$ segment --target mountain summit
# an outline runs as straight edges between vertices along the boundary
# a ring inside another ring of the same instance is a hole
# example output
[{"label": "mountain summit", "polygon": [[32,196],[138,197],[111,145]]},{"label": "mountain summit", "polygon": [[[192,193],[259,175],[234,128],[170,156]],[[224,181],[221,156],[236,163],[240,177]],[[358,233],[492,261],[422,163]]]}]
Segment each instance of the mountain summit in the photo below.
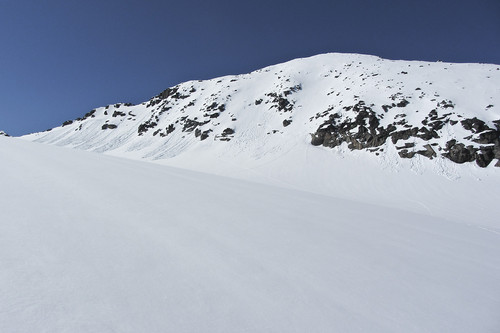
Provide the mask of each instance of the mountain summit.
[{"label": "mountain summit", "polygon": [[25,136],[30,140],[88,150],[156,160],[176,157],[201,150],[229,158],[259,159],[270,154],[275,158],[299,145],[321,146],[345,153],[358,150],[386,161],[415,160],[411,164],[426,164],[425,160],[435,160],[430,165],[448,163],[473,164],[483,168],[500,165],[500,66],[488,64],[461,64],[387,60],[372,56],[352,54],[324,54],[272,66],[243,75],[227,76],[205,81],[189,81],[169,88],[147,101],[138,105],[119,103],[91,110],[81,118],[64,122],[61,126],[48,131]]}]

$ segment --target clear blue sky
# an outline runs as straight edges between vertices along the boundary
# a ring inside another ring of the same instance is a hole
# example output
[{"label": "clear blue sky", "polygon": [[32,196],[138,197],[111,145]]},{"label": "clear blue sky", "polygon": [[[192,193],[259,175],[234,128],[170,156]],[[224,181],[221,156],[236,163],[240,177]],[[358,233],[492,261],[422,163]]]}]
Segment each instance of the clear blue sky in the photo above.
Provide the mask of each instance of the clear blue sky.
[{"label": "clear blue sky", "polygon": [[329,52],[342,52],[372,54],[391,59],[463,62],[482,62],[500,64],[500,0],[353,0],[301,1],[291,0],[213,1],[84,0],[0,0],[0,129],[14,136],[42,130],[60,125],[63,121],[81,116],[96,107],[118,102],[140,103],[170,86],[192,79],[207,79],[223,75],[244,73],[269,65],[300,57]]}]

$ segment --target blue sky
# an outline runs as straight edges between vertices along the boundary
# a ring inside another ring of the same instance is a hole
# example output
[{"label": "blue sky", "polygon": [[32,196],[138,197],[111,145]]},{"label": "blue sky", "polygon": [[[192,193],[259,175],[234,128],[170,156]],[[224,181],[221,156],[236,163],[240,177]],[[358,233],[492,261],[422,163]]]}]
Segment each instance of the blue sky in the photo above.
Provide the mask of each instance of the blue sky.
[{"label": "blue sky", "polygon": [[223,1],[219,0],[207,1],[66,0],[62,1],[0,0],[0,129],[12,135],[20,135],[43,130],[60,125],[63,121],[81,116],[93,108],[119,102],[140,103],[170,86],[192,79],[206,79],[229,74],[241,74],[275,63],[326,52],[342,52],[372,54],[391,59],[463,62],[480,62],[500,64],[500,0],[419,0],[280,1]]}]

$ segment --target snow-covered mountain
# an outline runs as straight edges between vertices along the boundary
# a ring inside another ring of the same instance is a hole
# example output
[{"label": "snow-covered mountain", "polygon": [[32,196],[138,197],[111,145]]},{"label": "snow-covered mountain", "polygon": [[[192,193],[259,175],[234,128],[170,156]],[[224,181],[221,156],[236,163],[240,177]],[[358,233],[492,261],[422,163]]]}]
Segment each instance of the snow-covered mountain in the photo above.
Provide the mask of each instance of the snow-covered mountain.
[{"label": "snow-covered mountain", "polygon": [[0,131],[0,136],[9,136],[6,132],[2,131]]},{"label": "snow-covered mountain", "polygon": [[[196,156],[200,150],[212,155],[232,159],[255,160],[271,154],[274,159],[302,144],[328,147],[347,155],[350,150],[360,150],[374,156],[383,164],[392,166],[399,163],[398,159],[413,159],[412,165],[426,165],[445,173],[450,173],[449,161],[460,164],[475,164],[480,167],[500,166],[500,65],[433,63],[414,61],[391,61],[372,56],[349,54],[325,54],[268,67],[248,74],[222,77],[206,81],[191,81],[169,88],[146,102],[136,105],[118,103],[90,111],[81,118],[65,122],[61,127],[27,136],[29,140],[94,151],[155,160]],[[435,160],[431,164],[423,160]]]},{"label": "snow-covered mountain", "polygon": [[92,110],[79,119],[65,122],[61,127],[23,137],[28,140],[136,159],[143,159],[171,166],[291,188],[408,210],[455,220],[477,219],[488,225],[495,225],[500,171],[499,165],[500,66],[487,64],[459,64],[385,60],[378,57],[352,54],[325,54],[268,67],[245,75],[229,76],[206,81],[191,81],[169,88],[147,101],[138,105],[117,103]]},{"label": "snow-covered mountain", "polygon": [[499,196],[500,66],[393,61],[362,55],[327,54],[273,66],[248,74],[180,84],[139,105],[115,104],[89,111],[85,116],[48,131],[15,138],[0,136],[0,332],[17,332],[496,332],[500,327],[498,312],[500,305],[500,215]]}]

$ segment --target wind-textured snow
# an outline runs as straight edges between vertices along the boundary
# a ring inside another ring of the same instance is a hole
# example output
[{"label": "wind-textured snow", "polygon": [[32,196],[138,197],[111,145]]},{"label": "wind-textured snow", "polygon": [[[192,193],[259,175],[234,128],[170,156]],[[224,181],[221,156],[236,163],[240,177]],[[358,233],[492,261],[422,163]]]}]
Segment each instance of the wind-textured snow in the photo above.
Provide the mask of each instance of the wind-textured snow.
[{"label": "wind-textured snow", "polygon": [[500,229],[339,198],[179,169],[155,164],[28,142],[13,138],[0,138],[0,300],[0,332],[494,332],[500,328]]}]

